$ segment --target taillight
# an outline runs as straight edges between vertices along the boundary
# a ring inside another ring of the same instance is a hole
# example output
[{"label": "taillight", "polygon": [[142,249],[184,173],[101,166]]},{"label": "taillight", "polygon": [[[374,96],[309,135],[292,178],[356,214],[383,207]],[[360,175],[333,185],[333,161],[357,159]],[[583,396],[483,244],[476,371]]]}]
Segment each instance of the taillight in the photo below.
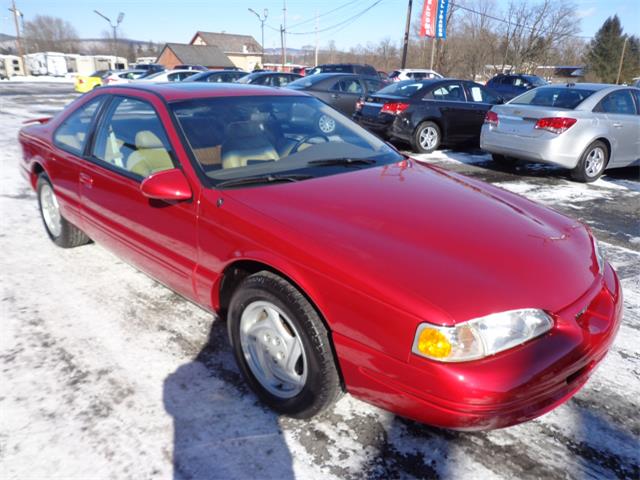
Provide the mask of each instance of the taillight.
[{"label": "taillight", "polygon": [[492,126],[497,127],[499,123],[499,118],[497,113],[491,110],[487,112],[485,116],[484,123],[488,124]]},{"label": "taillight", "polygon": [[577,122],[577,119],[565,117],[552,117],[550,118],[543,118],[538,120],[534,127],[536,129],[540,129],[549,131],[556,134],[561,134],[567,130]]},{"label": "taillight", "polygon": [[394,115],[397,115],[409,108],[410,104],[406,103],[397,102],[388,103],[384,104],[381,110],[382,112],[387,113]]},{"label": "taillight", "polygon": [[356,103],[355,106],[355,110],[360,112],[364,104],[365,103],[363,99],[359,99]]},{"label": "taillight", "polygon": [[79,84],[83,84],[84,82],[85,81],[81,78],[79,78],[78,81]]}]

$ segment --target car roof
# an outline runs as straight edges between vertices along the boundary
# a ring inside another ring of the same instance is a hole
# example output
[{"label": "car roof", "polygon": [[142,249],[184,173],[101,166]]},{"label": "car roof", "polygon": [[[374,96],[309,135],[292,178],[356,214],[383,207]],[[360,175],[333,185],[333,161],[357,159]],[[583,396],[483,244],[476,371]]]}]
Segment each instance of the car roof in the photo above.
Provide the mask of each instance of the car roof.
[{"label": "car roof", "polygon": [[[271,87],[247,84],[230,83],[182,82],[155,83],[151,82],[147,84],[140,82],[121,85],[117,85],[106,87],[106,89],[119,91],[130,90],[147,91],[159,96],[168,102],[198,98],[207,98],[249,96],[306,96],[306,94],[289,89],[275,89]],[[107,94],[109,90],[101,90]]]},{"label": "car roof", "polygon": [[554,83],[538,87],[539,88],[568,88],[590,90],[597,91],[613,87],[622,87],[621,85],[598,83]]}]

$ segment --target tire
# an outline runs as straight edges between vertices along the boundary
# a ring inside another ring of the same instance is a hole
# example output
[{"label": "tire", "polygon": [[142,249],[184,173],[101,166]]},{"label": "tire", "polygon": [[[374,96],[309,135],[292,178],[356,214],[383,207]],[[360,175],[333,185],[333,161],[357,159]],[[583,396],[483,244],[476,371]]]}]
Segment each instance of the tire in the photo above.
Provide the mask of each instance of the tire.
[{"label": "tire", "polygon": [[46,174],[40,174],[37,181],[37,185],[36,189],[40,214],[46,231],[50,239],[58,246],[64,248],[71,248],[86,244],[90,242],[90,238],[79,229],[65,219],[59,211],[59,207],[52,184]]},{"label": "tire", "polygon": [[412,141],[412,145],[414,152],[423,153],[431,153],[439,148],[442,140],[441,130],[437,124],[431,121],[425,121],[418,125],[414,133]]},{"label": "tire", "polygon": [[596,181],[603,173],[609,161],[609,151],[607,145],[603,142],[598,140],[589,145],[582,155],[576,166],[571,172],[571,177],[575,180],[581,182],[588,183]]},{"label": "tire", "polygon": [[[334,359],[328,331],[315,309],[299,290],[282,278],[268,271],[262,271],[245,278],[234,292],[230,302],[228,314],[228,331],[236,360],[249,386],[264,403],[277,412],[296,418],[306,419],[325,411],[342,395],[341,381]],[[291,373],[285,374],[286,364],[295,365]],[[275,371],[280,377],[264,375]],[[286,346],[298,343],[297,349]]]},{"label": "tire", "polygon": [[517,163],[517,159],[498,154],[491,154],[491,155],[493,162],[503,167],[509,167],[509,168],[513,167]]}]

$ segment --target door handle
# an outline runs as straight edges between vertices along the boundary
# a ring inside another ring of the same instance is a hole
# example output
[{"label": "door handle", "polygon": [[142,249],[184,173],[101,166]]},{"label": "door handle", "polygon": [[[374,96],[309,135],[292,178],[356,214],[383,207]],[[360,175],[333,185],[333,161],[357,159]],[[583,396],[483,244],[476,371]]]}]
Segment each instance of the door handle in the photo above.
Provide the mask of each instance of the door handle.
[{"label": "door handle", "polygon": [[623,124],[619,122],[614,122],[612,125],[613,127],[618,128],[622,128],[623,126]]},{"label": "door handle", "polygon": [[79,176],[79,180],[80,184],[84,185],[88,188],[92,188],[93,184],[93,178],[88,174],[84,173],[80,173]]},{"label": "door handle", "polygon": [[331,97],[335,99],[339,98],[339,95],[334,93],[335,94],[330,95],[333,96]]}]

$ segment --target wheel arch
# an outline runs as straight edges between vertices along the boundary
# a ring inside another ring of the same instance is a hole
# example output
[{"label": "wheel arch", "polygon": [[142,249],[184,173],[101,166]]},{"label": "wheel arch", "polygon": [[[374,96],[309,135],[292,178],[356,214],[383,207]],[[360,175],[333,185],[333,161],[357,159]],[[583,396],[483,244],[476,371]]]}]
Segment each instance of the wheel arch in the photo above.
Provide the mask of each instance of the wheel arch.
[{"label": "wheel arch", "polygon": [[42,164],[39,160],[35,160],[32,164],[30,170],[30,182],[33,189],[35,190],[37,185],[38,178],[41,174],[46,172]]},{"label": "wheel arch", "polygon": [[216,284],[212,293],[213,305],[218,305],[218,313],[224,318],[226,314],[232,295],[244,278],[261,271],[268,271],[283,278],[297,289],[309,302],[315,310],[327,330],[333,358],[341,381],[342,388],[345,389],[345,385],[344,378],[332,335],[332,330],[330,325],[318,304],[301,284],[291,275],[265,261],[248,258],[235,260],[226,266],[220,276],[220,280]]}]

